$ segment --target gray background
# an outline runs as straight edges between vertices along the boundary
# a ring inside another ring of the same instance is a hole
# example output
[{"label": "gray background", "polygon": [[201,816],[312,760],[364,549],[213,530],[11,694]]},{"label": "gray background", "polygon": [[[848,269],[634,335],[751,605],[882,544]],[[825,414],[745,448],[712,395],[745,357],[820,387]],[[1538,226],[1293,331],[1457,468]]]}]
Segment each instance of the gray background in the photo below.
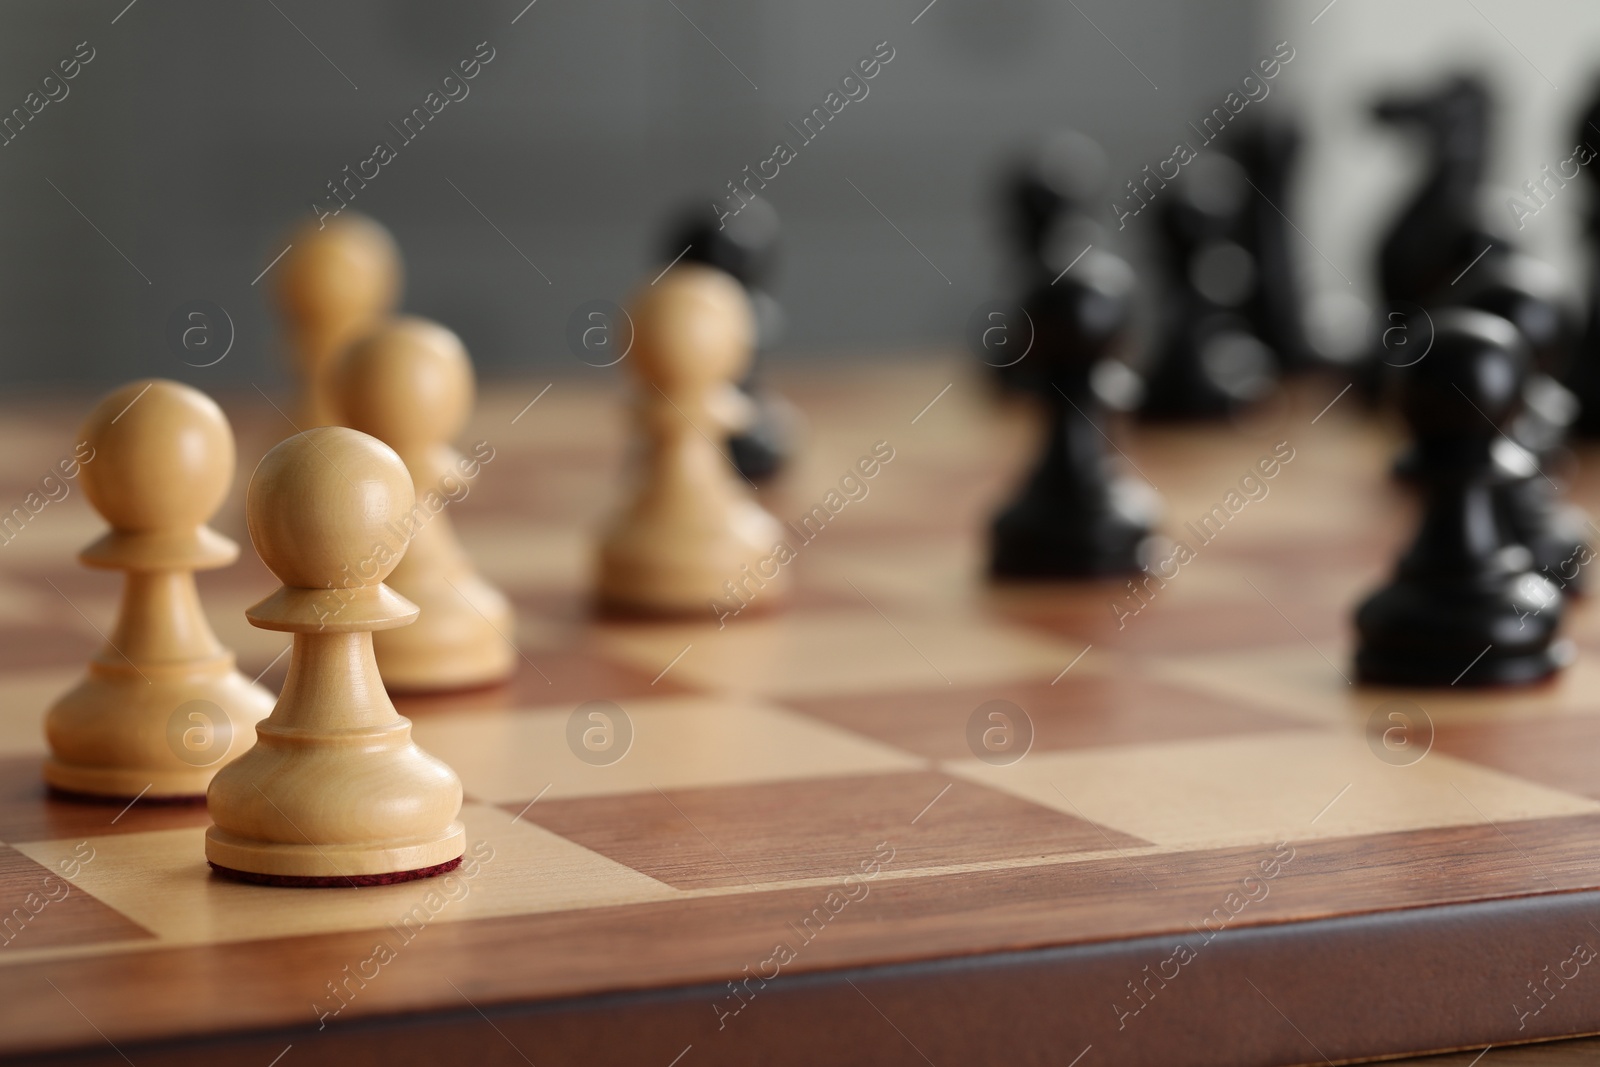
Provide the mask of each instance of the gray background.
[{"label": "gray background", "polygon": [[[0,9],[0,111],[8,111],[82,39],[97,50],[63,101],[49,105],[0,156],[0,368],[8,383],[111,382],[155,373],[205,385],[280,384],[286,377],[263,283],[251,286],[341,167],[355,162],[482,40],[497,50],[464,101],[450,104],[354,202],[392,227],[407,254],[407,310],[437,318],[461,332],[485,377],[578,365],[564,343],[566,317],[585,300],[620,297],[655,272],[663,219],[684,202],[709,199],[746,164],[754,164],[880,40],[897,49],[863,101],[852,104],[766,190],[786,223],[777,292],[790,316],[782,357],[861,356],[958,343],[968,313],[1003,285],[992,190],[1003,160],[1044,128],[1072,124],[1102,140],[1118,182],[1166,154],[1189,120],[1205,114],[1267,50],[1268,27],[1253,2],[970,0],[770,3],[688,0],[540,0],[461,5],[399,0],[327,4],[309,0],[6,2]],[[194,297],[226,307],[238,330],[233,352],[218,366],[194,371],[177,361],[163,337],[168,314]],[[848,184],[852,181],[917,247],[913,248]],[[453,181],[500,230],[504,238],[448,184]]]}]

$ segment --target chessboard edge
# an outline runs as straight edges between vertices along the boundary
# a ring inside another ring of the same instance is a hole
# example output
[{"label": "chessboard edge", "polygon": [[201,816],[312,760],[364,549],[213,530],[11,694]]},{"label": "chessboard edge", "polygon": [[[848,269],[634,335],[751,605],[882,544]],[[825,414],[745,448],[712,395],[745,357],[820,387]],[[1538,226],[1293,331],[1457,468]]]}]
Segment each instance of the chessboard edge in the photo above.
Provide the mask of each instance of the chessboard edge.
[{"label": "chessboard edge", "polygon": [[[664,1040],[662,1051],[694,1046],[711,1052],[710,1063],[738,1063],[757,1051],[772,1064],[886,1062],[896,1043],[942,1063],[1024,1059],[1043,1050],[1095,1046],[1116,1051],[1118,1062],[1202,1067],[1351,1062],[1600,1034],[1600,988],[1563,997],[1564,982],[1546,1002],[1523,992],[1521,980],[1561,963],[1572,930],[1591,928],[1600,889],[1226,930],[1200,945],[1167,981],[1151,986],[1149,972],[1174,956],[1171,935],[803,973],[736,999],[723,984],[697,984],[526,1002],[464,1002],[459,1008],[358,1017],[326,1031],[313,1026],[273,1027],[113,1044],[101,1034],[82,1046],[3,1051],[0,1063],[109,1064],[125,1062],[212,1063],[220,1052],[276,1055],[292,1044],[299,1064],[344,1063],[352,1047],[387,1049],[388,1063],[427,1062],[460,1054],[475,1032],[559,1058],[563,1048],[593,1064],[639,1062],[638,1035]],[[1149,1000],[1113,996],[1140,978]],[[1183,969],[1203,960],[1211,971],[1183,982]],[[766,1009],[742,1026],[739,1013],[763,999]],[[1541,1008],[1519,1016],[1515,996]]]}]

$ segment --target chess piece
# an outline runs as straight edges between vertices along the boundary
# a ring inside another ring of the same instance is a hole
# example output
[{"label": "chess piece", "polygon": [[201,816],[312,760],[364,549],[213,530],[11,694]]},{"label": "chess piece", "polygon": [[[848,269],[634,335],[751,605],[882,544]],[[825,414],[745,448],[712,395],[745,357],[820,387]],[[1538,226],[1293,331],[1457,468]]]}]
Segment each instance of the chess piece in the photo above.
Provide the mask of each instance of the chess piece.
[{"label": "chess piece", "polygon": [[515,669],[514,614],[506,596],[479,576],[455,534],[446,508],[466,495],[480,472],[482,455],[466,460],[450,446],[470,415],[474,391],[473,370],[464,346],[451,330],[419,317],[397,317],[353,345],[341,358],[332,375],[332,391],[347,426],[381,439],[398,453],[410,471],[418,496],[417,506],[402,524],[410,544],[386,583],[422,610],[416,624],[377,632],[373,637],[379,671],[391,691],[443,690],[491,684],[509,677]]},{"label": "chess piece", "polygon": [[991,571],[1000,578],[1076,578],[1139,571],[1160,502],[1148,486],[1113,474],[1105,454],[1101,407],[1090,379],[1097,365],[1127,342],[1135,282],[1130,267],[1116,255],[1095,248],[1056,284],[1044,283],[1025,302],[1035,326],[1035,353],[1048,382],[1037,391],[1047,406],[1049,423],[1041,457],[1018,497],[995,520],[992,531]]},{"label": "chess piece", "polygon": [[1559,381],[1568,372],[1578,333],[1577,316],[1569,301],[1566,285],[1560,271],[1548,263],[1523,254],[1508,251],[1499,256],[1486,257],[1452,287],[1457,305],[1489,311],[1513,322],[1528,344],[1534,361],[1523,396],[1523,407],[1512,423],[1511,437],[1541,458],[1562,445],[1578,411],[1578,398]]},{"label": "chess piece", "polygon": [[1462,76],[1447,82],[1435,92],[1412,98],[1394,97],[1382,100],[1373,111],[1381,122],[1416,130],[1427,158],[1423,182],[1388,232],[1380,250],[1379,270],[1382,295],[1391,306],[1425,303],[1455,279],[1461,270],[1487,250],[1490,257],[1508,249],[1504,241],[1484,219],[1482,193],[1488,162],[1491,101],[1487,87],[1477,78]]},{"label": "chess piece", "polygon": [[[1050,135],[1019,161],[1007,176],[1002,187],[1002,220],[1012,262],[1013,291],[1026,295],[1057,278],[1086,247],[1107,248],[1109,239],[1103,228],[1090,216],[1087,205],[1103,193],[1109,166],[1105,153],[1093,139],[1074,130],[1060,130]],[[993,369],[1002,388],[1026,391],[1049,387],[1026,361],[1009,359],[1009,353],[998,363],[981,346],[977,356]]]},{"label": "chess piece", "polygon": [[715,444],[748,419],[748,405],[732,384],[747,363],[754,330],[749,302],[732,276],[701,264],[680,264],[637,293],[631,310],[635,340],[630,364],[642,386],[637,415],[645,439],[643,465],[636,492],[602,537],[599,566],[599,600],[606,610],[647,614],[700,614],[738,584],[763,604],[780,600],[788,583],[781,526],[745,490]]},{"label": "chess piece", "polygon": [[1303,296],[1286,213],[1293,214],[1292,178],[1303,140],[1301,129],[1286,118],[1269,113],[1241,131],[1232,151],[1254,189],[1245,216],[1241,243],[1258,264],[1259,282],[1255,296],[1245,307],[1254,332],[1276,356],[1280,372],[1287,375],[1307,369],[1314,362],[1305,327]]},{"label": "chess piece", "polygon": [[1547,471],[1548,463],[1562,446],[1578,410],[1578,399],[1557,378],[1566,369],[1576,332],[1575,315],[1568,306],[1561,273],[1547,263],[1509,251],[1476,266],[1457,286],[1459,304],[1497,314],[1515,325],[1532,352],[1533,365],[1523,389],[1521,409],[1512,420],[1506,437],[1495,441],[1495,454],[1511,474],[1494,489],[1510,538],[1531,550],[1537,569],[1566,592],[1581,591],[1586,574],[1582,566],[1593,557],[1589,535],[1592,525],[1585,511],[1562,500],[1558,485]]},{"label": "chess piece", "polygon": [[1188,165],[1172,189],[1156,201],[1166,258],[1164,307],[1165,319],[1147,380],[1142,416],[1158,419],[1210,418],[1225,415],[1264,397],[1277,383],[1276,356],[1254,333],[1245,312],[1258,295],[1260,267],[1241,241],[1253,193],[1239,164],[1222,154],[1200,156]]},{"label": "chess piece", "polygon": [[92,451],[81,472],[88,499],[112,529],[80,553],[85,566],[124,571],[125,583],[118,618],[104,648],[89,663],[87,677],[51,707],[44,723],[52,754],[42,769],[47,784],[62,792],[114,798],[200,798],[222,764],[251,746],[255,724],[271,710],[273,696],[235,671],[235,655],[219,643],[205,618],[192,572],[226,566],[238,558],[238,546],[205,525],[226,498],[235,465],[234,439],[221,408],[202,393],[174,381],[150,380],[130,384],[104,398],[79,432]]},{"label": "chess piece", "polygon": [[1393,387],[1393,370],[1402,369],[1413,358],[1411,348],[1392,354],[1382,344],[1394,323],[1412,320],[1437,299],[1451,300],[1455,294],[1446,292],[1468,267],[1475,271],[1510,248],[1484,213],[1484,181],[1489,161],[1491,100],[1487,86],[1475,76],[1460,76],[1447,81],[1428,94],[1386,97],[1372,108],[1376,120],[1405,131],[1424,155],[1423,180],[1396,218],[1379,247],[1378,273],[1383,302],[1382,329],[1357,376],[1363,396],[1376,403]]},{"label": "chess piece", "polygon": [[1508,320],[1475,309],[1435,311],[1436,334],[1431,354],[1402,373],[1401,408],[1414,433],[1425,500],[1419,533],[1388,585],[1371,595],[1355,614],[1359,640],[1355,666],[1362,681],[1377,684],[1438,686],[1525,683],[1547,676],[1570,660],[1570,645],[1555,638],[1564,608],[1555,584],[1534,572],[1529,549],[1503,538],[1492,487],[1506,475],[1494,456],[1494,446],[1520,402],[1520,391],[1531,357],[1526,342]]},{"label": "chess piece", "polygon": [[220,874],[266,884],[324,886],[380,884],[437,874],[456,867],[463,853],[462,788],[455,772],[411,741],[411,723],[397,713],[386,692],[373,653],[372,632],[413,623],[419,609],[383,583],[407,548],[394,534],[416,503],[411,478],[400,456],[376,439],[345,427],[321,427],[293,436],[266,453],[251,480],[246,503],[250,540],[284,587],[246,611],[254,626],[294,634],[290,663],[282,693],[269,718],[257,727],[257,745],[217,774],[206,797],[214,825],[206,831],[206,859]]},{"label": "chess piece", "polygon": [[1105,153],[1094,140],[1075,130],[1060,130],[1050,135],[1018,163],[1005,180],[1003,195],[1004,228],[1017,264],[1019,278],[1028,289],[1054,278],[1050,253],[1056,228],[1065,217],[1085,212],[1085,205],[1103,193],[1109,165]]},{"label": "chess piece", "polygon": [[752,303],[756,332],[751,366],[739,386],[754,409],[747,427],[733,433],[727,440],[730,456],[742,476],[756,485],[775,477],[795,452],[804,426],[799,412],[788,400],[760,383],[760,358],[777,344],[784,326],[783,309],[767,289],[776,256],[779,223],[775,209],[759,198],[747,204],[738,214],[713,225],[717,220],[701,206],[687,212],[663,245],[664,259],[703,264],[728,272],[743,286]]},{"label": "chess piece", "polygon": [[[1475,264],[1454,283],[1435,293],[1433,303],[1487,310],[1511,321],[1527,341],[1533,356],[1533,369],[1528,374],[1521,407],[1508,430],[1509,437],[1531,452],[1539,465],[1561,449],[1578,414],[1579,400],[1559,379],[1568,369],[1578,330],[1561,273],[1544,261],[1506,249]],[[1413,452],[1406,451],[1396,460],[1395,476],[1407,482],[1415,479]],[[1426,313],[1419,310],[1410,315],[1404,332],[1426,337],[1432,328],[1426,324]]]},{"label": "chess piece", "polygon": [[1580,119],[1575,142],[1582,155],[1575,154],[1582,165],[1578,168],[1589,185],[1589,199],[1585,218],[1583,242],[1587,255],[1586,326],[1576,347],[1565,379],[1579,401],[1579,413],[1572,428],[1574,433],[1586,438],[1600,437],[1600,166],[1593,161],[1600,152],[1600,93],[1598,93]]},{"label": "chess piece", "polygon": [[401,255],[389,230],[366,216],[348,211],[319,225],[309,221],[293,233],[289,251],[277,268],[276,295],[299,381],[298,429],[338,424],[338,408],[329,392],[328,376],[339,354],[353,341],[393,313],[399,301],[402,279]]}]

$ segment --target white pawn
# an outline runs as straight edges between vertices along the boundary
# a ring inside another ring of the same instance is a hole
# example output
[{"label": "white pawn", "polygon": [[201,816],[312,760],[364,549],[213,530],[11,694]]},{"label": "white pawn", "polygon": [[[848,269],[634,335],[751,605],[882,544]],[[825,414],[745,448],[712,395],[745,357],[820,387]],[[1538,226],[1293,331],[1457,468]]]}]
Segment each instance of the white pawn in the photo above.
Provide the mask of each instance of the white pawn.
[{"label": "white pawn", "polygon": [[410,472],[418,498],[416,508],[403,525],[410,544],[387,584],[422,609],[417,624],[374,634],[379,669],[390,692],[444,690],[492,684],[510,677],[516,666],[513,611],[506,597],[478,574],[456,536],[447,509],[470,492],[485,457],[479,452],[467,460],[449,444],[462,430],[472,409],[474,388],[472,366],[460,339],[444,326],[418,317],[399,317],[359,341],[342,357],[332,377],[332,396],[343,414],[343,424],[381,439],[398,453]]},{"label": "white pawn", "polygon": [[216,775],[207,797],[214,825],[206,833],[206,858],[223,875],[275,885],[326,886],[379,884],[438,874],[457,866],[463,853],[462,787],[454,771],[413,743],[410,722],[398,714],[386,693],[373,654],[372,631],[408,625],[419,609],[382,583],[406,549],[391,528],[415,503],[411,479],[398,455],[377,439],[344,427],[322,427],[291,437],[268,452],[253,475],[246,498],[251,542],[284,587],[246,612],[253,626],[294,634],[288,675],[272,716],[258,726],[256,746]]},{"label": "white pawn", "polygon": [[235,670],[235,656],[216,639],[200,604],[193,571],[223,567],[237,560],[238,545],[205,525],[226,498],[235,466],[234,440],[225,416],[213,401],[193,388],[169,380],[149,380],[131,383],[102,400],[79,432],[92,451],[81,476],[87,498],[113,529],[79,554],[84,565],[126,572],[118,619],[105,646],[89,664],[87,677],[50,708],[44,725],[52,754],[42,769],[47,784],[63,792],[105,797],[200,798],[222,763],[250,746],[255,724],[271,710],[273,696]]},{"label": "white pawn", "polygon": [[749,575],[759,573],[757,598],[765,605],[780,602],[789,583],[779,548],[783,528],[751,496],[716,443],[747,423],[751,408],[734,385],[749,363],[755,328],[748,296],[730,275],[698,264],[680,264],[637,294],[629,311],[635,331],[630,363],[641,384],[637,417],[645,439],[644,461],[636,492],[602,537],[599,566],[599,598],[603,608],[626,613],[669,615],[710,614],[738,582],[749,588]]},{"label": "white pawn", "polygon": [[402,265],[398,248],[390,232],[377,221],[350,210],[328,222],[309,221],[292,233],[288,252],[277,269],[275,293],[299,383],[298,424],[300,428],[338,424],[337,406],[330,393],[329,377],[339,355],[351,341],[377,324],[398,305],[402,283]]}]

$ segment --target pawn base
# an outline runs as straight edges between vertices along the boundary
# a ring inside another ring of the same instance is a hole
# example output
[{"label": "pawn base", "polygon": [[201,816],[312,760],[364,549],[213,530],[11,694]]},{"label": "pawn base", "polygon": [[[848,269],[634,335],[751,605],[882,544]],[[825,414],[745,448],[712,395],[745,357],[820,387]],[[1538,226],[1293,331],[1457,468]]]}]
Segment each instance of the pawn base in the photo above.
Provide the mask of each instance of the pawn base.
[{"label": "pawn base", "polygon": [[1116,531],[1110,536],[1088,541],[1075,536],[1062,537],[1059,533],[1002,528],[997,525],[992,545],[990,574],[1001,579],[1062,578],[1093,578],[1140,572],[1147,553],[1148,534],[1142,531]]},{"label": "pawn base", "polygon": [[48,757],[42,765],[42,776],[49,791],[67,799],[125,804],[135,799],[176,803],[198,803],[204,801],[207,787],[215,768],[173,772],[156,772],[135,768],[129,769],[72,765]]},{"label": "pawn base", "polygon": [[205,663],[176,666],[145,664],[140,671],[93,662],[86,678],[54,704],[46,715],[45,728],[52,754],[42,766],[46,785],[63,792],[111,799],[202,798],[217,770],[255,743],[255,726],[273,710],[274,696],[236,671],[232,655]]},{"label": "pawn base", "polygon": [[274,879],[270,884],[326,885],[375,884],[361,879],[382,879],[397,876],[424,877],[416,872],[440,871],[459,862],[464,853],[465,829],[457,820],[432,840],[389,843],[371,842],[356,844],[296,844],[246,839],[211,826],[205,835],[205,852],[208,863],[232,877],[252,877],[256,880]]},{"label": "pawn base", "polygon": [[209,866],[218,875],[232,880],[254,884],[280,887],[327,888],[361,887],[394,884],[423,879],[447,873],[461,866],[462,856],[452,860],[425,868],[382,874],[327,877],[315,876],[294,876],[263,874],[233,869],[210,861]]},{"label": "pawn base", "polygon": [[1569,665],[1576,656],[1571,641],[1561,639],[1544,649],[1519,655],[1491,658],[1492,652],[1463,671],[1462,664],[1471,659],[1422,659],[1406,654],[1387,654],[1368,648],[1359,650],[1356,660],[1357,679],[1364,684],[1406,687],[1493,686],[1525,685],[1543,680]]},{"label": "pawn base", "polygon": [[990,571],[995,578],[1089,578],[1139,572],[1147,560],[1153,525],[1159,511],[1159,499],[1140,483],[1119,480],[1112,483],[1107,498],[1097,506],[1080,505],[1065,499],[1050,497],[1036,487],[997,517],[992,528]]},{"label": "pawn base", "polygon": [[142,805],[178,808],[202,806],[206,800],[205,794],[174,794],[152,795],[147,792],[142,795],[122,796],[74,791],[46,784],[46,795],[53,800],[77,804],[89,804],[107,806],[129,805],[136,800]]},{"label": "pawn base", "polygon": [[1529,571],[1466,589],[1446,589],[1405,577],[1369,596],[1355,615],[1359,640],[1355,663],[1358,680],[1368,684],[1448,687],[1528,684],[1547,677],[1573,661],[1571,642],[1555,639],[1563,611],[1562,599],[1554,585]]},{"label": "pawn base", "polygon": [[789,532],[753,500],[739,499],[721,522],[677,523],[629,516],[601,545],[596,594],[603,614],[716,619],[719,608],[737,610],[745,597],[764,606],[774,606],[786,599],[792,582],[785,563],[796,555]]},{"label": "pawn base", "polygon": [[422,609],[415,624],[374,633],[374,649],[383,683],[390,692],[425,693],[479,688],[503,682],[515,673],[518,658],[514,644],[515,616],[505,597],[476,575],[468,575],[453,582],[429,582],[424,585],[391,583],[395,589]]}]

